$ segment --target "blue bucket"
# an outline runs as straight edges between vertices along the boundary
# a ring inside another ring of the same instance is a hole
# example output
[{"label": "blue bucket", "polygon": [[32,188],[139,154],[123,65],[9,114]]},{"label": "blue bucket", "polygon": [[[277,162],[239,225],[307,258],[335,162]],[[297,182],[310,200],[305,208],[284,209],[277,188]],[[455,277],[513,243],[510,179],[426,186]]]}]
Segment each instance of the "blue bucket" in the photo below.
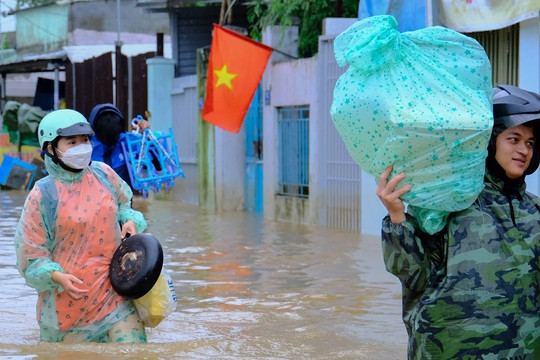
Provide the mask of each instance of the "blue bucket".
[{"label": "blue bucket", "polygon": [[21,189],[30,190],[37,171],[37,166],[23,161],[17,158],[4,154],[2,163],[0,166],[0,185],[15,189]]}]

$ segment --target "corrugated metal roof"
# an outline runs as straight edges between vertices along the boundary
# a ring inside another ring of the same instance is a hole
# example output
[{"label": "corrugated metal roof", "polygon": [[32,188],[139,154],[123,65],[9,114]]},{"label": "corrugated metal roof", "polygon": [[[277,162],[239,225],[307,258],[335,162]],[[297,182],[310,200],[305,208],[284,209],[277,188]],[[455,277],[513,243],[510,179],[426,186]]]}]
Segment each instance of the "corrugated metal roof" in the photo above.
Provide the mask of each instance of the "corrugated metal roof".
[{"label": "corrugated metal roof", "polygon": [[[222,0],[137,0],[136,7],[142,8],[149,11],[166,11],[167,9],[171,9],[184,7],[188,5],[199,4],[217,4],[222,3]],[[246,0],[242,1],[237,1],[238,5]]]},{"label": "corrugated metal roof", "polygon": [[3,58],[0,57],[0,73],[21,73],[42,72],[53,71],[57,65],[59,67],[64,67],[68,59],[67,54],[64,50],[45,54],[39,54],[19,56],[15,53],[12,52],[6,53],[10,55]]},{"label": "corrugated metal roof", "polygon": [[151,6],[160,7],[165,6],[173,7],[189,5],[195,4],[214,3],[221,3],[223,0],[137,0],[137,7],[153,7]]},{"label": "corrugated metal roof", "polygon": [[[65,50],[69,59],[73,63],[80,63],[84,61],[104,54],[110,52],[115,52],[115,45],[85,45],[83,46],[67,46],[63,48]],[[157,46],[154,42],[153,44],[124,44],[121,48],[121,52],[128,57],[131,57],[150,52],[157,52]],[[171,48],[171,44],[164,44],[164,57],[171,58],[172,51]]]},{"label": "corrugated metal roof", "polygon": [[[63,71],[69,59],[72,63],[79,63],[84,61],[104,54],[108,52],[115,52],[115,45],[85,45],[83,46],[67,46],[61,51],[51,53],[20,56],[13,52],[0,52],[0,73],[21,73],[44,72],[53,71],[57,67]],[[121,47],[122,54],[131,57],[150,52],[156,52],[157,44],[126,44]],[[164,45],[164,57],[168,58],[172,58],[171,44],[168,43]]]}]

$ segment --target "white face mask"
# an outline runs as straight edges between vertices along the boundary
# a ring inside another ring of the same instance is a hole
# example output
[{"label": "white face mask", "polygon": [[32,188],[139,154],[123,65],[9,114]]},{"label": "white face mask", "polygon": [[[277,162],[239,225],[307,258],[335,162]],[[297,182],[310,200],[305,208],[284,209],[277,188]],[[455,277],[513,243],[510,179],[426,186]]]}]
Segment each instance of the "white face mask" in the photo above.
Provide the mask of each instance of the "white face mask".
[{"label": "white face mask", "polygon": [[63,163],[74,169],[84,169],[89,166],[90,160],[91,162],[92,146],[89,144],[81,144],[74,147],[70,148],[64,152],[58,151],[61,155],[61,159]]}]

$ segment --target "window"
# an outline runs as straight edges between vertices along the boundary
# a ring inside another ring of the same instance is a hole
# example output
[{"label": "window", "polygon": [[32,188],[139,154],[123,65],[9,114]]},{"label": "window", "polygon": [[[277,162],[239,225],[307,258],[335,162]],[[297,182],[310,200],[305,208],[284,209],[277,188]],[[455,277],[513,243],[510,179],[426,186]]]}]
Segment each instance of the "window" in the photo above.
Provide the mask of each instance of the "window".
[{"label": "window", "polygon": [[519,37],[519,24],[516,24],[502,29],[490,31],[469,33],[465,34],[476,39],[484,48],[492,64],[492,76],[494,86],[501,84],[505,84],[518,85]]},{"label": "window", "polygon": [[309,107],[305,106],[296,106],[292,107],[284,107],[278,109],[278,133],[279,189],[279,194],[297,197],[308,197],[309,193]]}]

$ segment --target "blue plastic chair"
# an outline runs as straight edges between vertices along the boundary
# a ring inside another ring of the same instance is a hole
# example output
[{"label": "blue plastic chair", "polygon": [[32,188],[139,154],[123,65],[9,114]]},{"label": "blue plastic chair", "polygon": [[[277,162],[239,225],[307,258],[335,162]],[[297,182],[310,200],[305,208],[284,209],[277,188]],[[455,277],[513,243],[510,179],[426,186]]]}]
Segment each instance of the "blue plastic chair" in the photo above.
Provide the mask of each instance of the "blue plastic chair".
[{"label": "blue plastic chair", "polygon": [[144,198],[150,190],[158,193],[164,185],[166,192],[175,185],[175,178],[179,176],[185,177],[181,167],[177,152],[177,148],[171,127],[168,133],[154,132],[147,128],[142,134],[127,134],[125,141],[121,144],[126,159],[127,165],[133,188],[140,191]]}]

